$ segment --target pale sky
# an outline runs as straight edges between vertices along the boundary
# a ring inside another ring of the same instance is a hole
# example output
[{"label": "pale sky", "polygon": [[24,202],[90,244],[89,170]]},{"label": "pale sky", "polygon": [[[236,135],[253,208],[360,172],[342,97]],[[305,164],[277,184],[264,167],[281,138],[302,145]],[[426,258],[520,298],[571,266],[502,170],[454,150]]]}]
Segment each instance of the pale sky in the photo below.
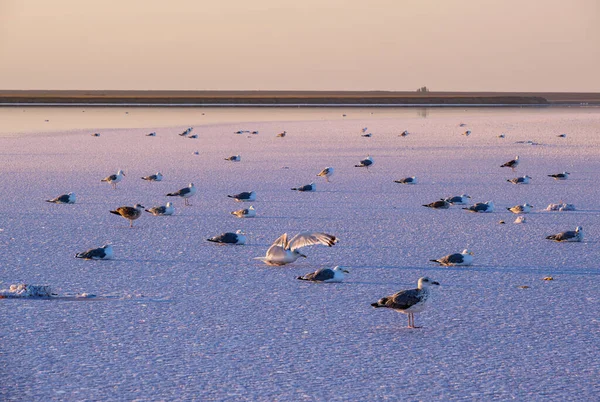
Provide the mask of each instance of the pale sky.
[{"label": "pale sky", "polygon": [[414,90],[424,85],[434,91],[538,91],[600,92],[600,0],[192,0],[0,0],[0,89],[270,90]]}]

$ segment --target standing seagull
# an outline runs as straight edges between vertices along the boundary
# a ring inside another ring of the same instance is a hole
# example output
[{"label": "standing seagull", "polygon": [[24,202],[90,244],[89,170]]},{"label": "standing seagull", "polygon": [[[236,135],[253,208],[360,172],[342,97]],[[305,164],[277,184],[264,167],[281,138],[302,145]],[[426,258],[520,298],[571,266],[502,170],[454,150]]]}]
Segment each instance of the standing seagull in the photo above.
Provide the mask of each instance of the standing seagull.
[{"label": "standing seagull", "polygon": [[230,232],[224,233],[220,235],[212,237],[207,239],[207,241],[223,244],[232,244],[241,245],[245,244],[246,240],[246,236],[243,234],[242,230],[238,230],[234,233]]},{"label": "standing seagull", "polygon": [[332,269],[326,268],[319,269],[314,272],[306,274],[307,275],[297,277],[297,279],[301,280],[317,282],[334,283],[338,283],[343,281],[344,277],[344,273],[349,273],[349,271],[339,266],[337,266]]},{"label": "standing seagull", "polygon": [[327,167],[317,174],[317,176],[324,177],[325,177],[326,181],[329,182],[330,182],[329,177],[331,177],[334,173],[334,168],[332,167]]},{"label": "standing seagull", "polygon": [[105,260],[113,258],[113,250],[112,245],[108,244],[100,248],[90,249],[84,252],[78,253],[74,256],[77,258],[81,258],[91,260]]},{"label": "standing seagull", "polygon": [[189,198],[196,194],[197,190],[192,182],[185,188],[183,188],[175,192],[166,194],[166,196],[176,196],[184,198],[184,205],[189,206],[189,202],[188,198]]},{"label": "standing seagull", "polygon": [[47,202],[61,204],[74,204],[76,200],[76,198],[75,193],[69,192],[68,194],[64,194],[52,199],[45,201]]},{"label": "standing seagull", "polygon": [[256,199],[256,193],[253,191],[249,192],[243,192],[236,194],[232,195],[228,195],[227,197],[232,198],[239,202],[246,201],[255,201]]},{"label": "standing seagull", "polygon": [[111,210],[110,212],[116,215],[119,215],[126,219],[130,221],[130,227],[134,226],[133,225],[133,221],[139,218],[144,210],[144,206],[135,203],[134,207],[126,206],[119,207],[115,210]]},{"label": "standing seagull", "polygon": [[237,162],[241,161],[241,155],[237,154],[239,155],[233,155],[226,158],[223,158],[228,161]]},{"label": "standing seagull", "polygon": [[150,181],[162,181],[163,177],[163,176],[160,172],[156,172],[158,173],[151,175],[142,177],[143,180]]},{"label": "standing seagull", "polygon": [[581,226],[577,226],[575,231],[567,231],[563,232],[553,235],[548,236],[545,238],[559,242],[581,242],[583,239],[583,230]]},{"label": "standing seagull", "polygon": [[338,240],[335,236],[324,233],[316,232],[300,232],[288,241],[288,235],[285,233],[277,239],[267,251],[265,257],[254,257],[264,262],[269,265],[275,265],[279,266],[294,262],[300,257],[307,257],[297,250],[303,247],[313,245],[320,244],[332,247]]},{"label": "standing seagull", "polygon": [[466,249],[460,253],[456,253],[448,255],[438,259],[433,259],[429,261],[436,262],[443,266],[462,266],[471,265],[473,260],[473,252]]},{"label": "standing seagull", "polygon": [[500,166],[501,167],[509,167],[514,171],[517,166],[518,166],[519,162],[519,156],[516,156],[515,159],[509,161]]},{"label": "standing seagull", "polygon": [[369,156],[367,156],[367,157],[359,162],[360,163],[354,166],[357,167],[366,167],[368,170],[368,167],[372,165],[374,163],[373,159]]},{"label": "standing seagull", "polygon": [[149,209],[146,209],[146,212],[150,213],[155,216],[166,216],[173,215],[173,214],[175,210],[173,205],[172,202],[166,202],[168,203],[164,206],[156,206]]},{"label": "standing seagull", "polygon": [[563,172],[556,174],[549,175],[547,176],[552,177],[556,180],[566,180],[569,176],[570,173],[568,172]]},{"label": "standing seagull", "polygon": [[408,328],[420,328],[415,326],[414,319],[414,313],[422,312],[426,307],[431,293],[429,287],[431,285],[439,285],[439,283],[431,280],[427,277],[423,277],[418,279],[418,284],[417,289],[403,290],[390,296],[384,297],[377,302],[370,305],[376,308],[382,307],[389,308],[408,315]]},{"label": "standing seagull", "polygon": [[122,169],[117,172],[118,173],[108,176],[101,180],[103,182],[107,182],[111,184],[114,190],[115,188],[116,190],[116,184],[122,180],[123,176],[125,176],[125,174]]}]

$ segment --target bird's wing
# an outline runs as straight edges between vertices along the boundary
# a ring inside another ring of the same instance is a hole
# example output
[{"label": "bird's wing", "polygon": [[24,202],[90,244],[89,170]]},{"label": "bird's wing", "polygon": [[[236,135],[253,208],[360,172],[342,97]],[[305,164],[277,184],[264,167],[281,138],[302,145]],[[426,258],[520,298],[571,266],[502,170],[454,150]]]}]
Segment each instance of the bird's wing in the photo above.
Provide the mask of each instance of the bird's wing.
[{"label": "bird's wing", "polygon": [[325,233],[316,232],[312,233],[308,232],[301,232],[296,235],[289,241],[288,248],[293,251],[300,248],[311,245],[322,244],[330,247],[334,245],[337,241],[336,237]]},{"label": "bird's wing", "polygon": [[[287,233],[285,233],[276,239],[269,249],[270,250],[274,247],[281,247],[285,250],[288,246],[288,237]],[[270,251],[267,251],[267,255],[269,252]]]},{"label": "bird's wing", "polygon": [[323,281],[331,279],[333,279],[335,275],[334,271],[330,269],[320,269],[309,275],[310,275],[310,278],[306,278],[308,279],[318,281]]},{"label": "bird's wing", "polygon": [[117,212],[123,216],[132,215],[136,213],[137,211],[135,208],[127,206],[123,206],[116,209]]},{"label": "bird's wing", "polygon": [[397,293],[388,298],[386,303],[386,307],[398,309],[406,309],[418,303],[421,299],[418,294],[418,289],[411,289],[409,290],[404,290]]},{"label": "bird's wing", "polygon": [[449,255],[443,257],[443,261],[444,259],[446,263],[450,263],[454,264],[458,263],[462,263],[464,259],[462,254],[457,253]]},{"label": "bird's wing", "polygon": [[80,258],[90,259],[95,258],[104,258],[106,255],[104,248],[97,248],[95,249],[91,249],[84,252],[80,254]]}]

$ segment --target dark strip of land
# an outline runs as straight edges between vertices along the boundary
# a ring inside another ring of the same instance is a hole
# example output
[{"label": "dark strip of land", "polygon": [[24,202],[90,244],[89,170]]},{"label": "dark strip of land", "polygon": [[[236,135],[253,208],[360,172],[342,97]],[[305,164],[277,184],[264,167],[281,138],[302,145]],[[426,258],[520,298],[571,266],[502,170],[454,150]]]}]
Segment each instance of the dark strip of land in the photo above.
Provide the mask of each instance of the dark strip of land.
[{"label": "dark strip of land", "polygon": [[124,105],[128,104],[155,105],[241,105],[336,105],[466,105],[579,105],[583,104],[600,105],[600,93],[557,93],[503,92],[409,92],[387,91],[136,91],[103,91],[34,90],[0,90],[0,104],[97,104]]}]

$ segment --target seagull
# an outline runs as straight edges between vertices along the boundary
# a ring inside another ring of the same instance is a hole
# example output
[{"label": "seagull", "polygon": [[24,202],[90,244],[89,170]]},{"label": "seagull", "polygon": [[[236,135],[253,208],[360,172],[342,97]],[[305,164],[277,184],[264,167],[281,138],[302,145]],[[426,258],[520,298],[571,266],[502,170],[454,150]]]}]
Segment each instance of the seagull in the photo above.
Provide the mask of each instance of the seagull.
[{"label": "seagull", "polygon": [[560,202],[562,203],[555,203],[549,204],[547,208],[545,209],[548,211],[572,211],[576,210],[575,205],[573,204],[564,203]]},{"label": "seagull", "polygon": [[417,178],[414,176],[410,177],[403,178],[399,180],[394,180],[395,183],[406,184],[416,184],[417,182]]},{"label": "seagull", "polygon": [[400,135],[399,133],[399,136],[404,137],[408,136],[409,134],[408,130],[404,130]]},{"label": "seagull", "polygon": [[557,135],[557,137],[562,138],[566,138],[567,136],[567,134],[563,134],[565,133]]},{"label": "seagull", "polygon": [[76,202],[76,198],[75,193],[71,192],[67,193],[69,194],[64,194],[52,199],[45,201],[47,202],[59,204],[73,204]]},{"label": "seagull", "polygon": [[285,233],[275,240],[275,241],[267,251],[265,257],[255,257],[255,259],[260,260],[269,265],[275,265],[279,266],[294,262],[300,257],[307,257],[298,251],[300,248],[312,245],[320,244],[332,247],[338,240],[335,236],[319,232],[302,232],[297,234],[288,241],[288,235]]},{"label": "seagull", "polygon": [[96,248],[87,250],[87,251],[75,254],[75,258],[81,258],[89,260],[107,260],[113,258],[113,250],[112,245],[106,244],[100,248]]},{"label": "seagull", "polygon": [[91,136],[95,137],[99,137],[100,135],[100,133],[96,133],[98,132],[91,134]]},{"label": "seagull", "polygon": [[244,201],[255,201],[256,199],[256,193],[253,191],[249,192],[243,192],[236,194],[232,195],[228,195],[227,197],[232,198],[239,202]]},{"label": "seagull", "polygon": [[143,180],[150,181],[162,181],[163,177],[163,176],[160,172],[156,172],[158,173],[152,175],[141,177]]},{"label": "seagull", "polygon": [[365,133],[367,134],[363,134],[360,136],[368,138],[372,137],[372,133]]},{"label": "seagull", "polygon": [[146,134],[146,136],[154,137],[156,136],[156,132],[153,132]]},{"label": "seagull", "polygon": [[122,169],[117,172],[118,173],[108,176],[101,180],[103,182],[107,182],[111,184],[114,190],[115,188],[116,190],[116,184],[122,180],[123,176],[125,176],[125,174]]},{"label": "seagull", "polygon": [[157,206],[144,210],[149,213],[150,213],[155,216],[166,216],[173,215],[175,209],[172,202],[166,202],[168,203],[164,206]]},{"label": "seagull", "polygon": [[522,205],[517,205],[506,209],[516,214],[520,214],[529,213],[533,207],[533,206],[527,203],[526,203]]},{"label": "seagull", "polygon": [[134,226],[133,225],[133,221],[139,218],[144,210],[144,206],[135,203],[134,207],[126,206],[120,207],[115,210],[111,210],[110,212],[116,215],[119,215],[126,219],[130,221],[130,227]]},{"label": "seagull", "polygon": [[252,218],[256,216],[256,214],[255,210],[253,206],[250,206],[250,207],[246,209],[242,209],[231,212],[231,214],[239,218]]},{"label": "seagull", "polygon": [[473,252],[466,249],[460,253],[456,253],[448,255],[438,259],[433,259],[429,261],[436,262],[443,266],[462,266],[471,265],[473,260]]},{"label": "seagull", "polygon": [[439,200],[428,204],[424,204],[421,206],[423,206],[436,209],[447,209],[450,207],[450,203],[445,200]]},{"label": "seagull", "polygon": [[468,137],[471,133],[471,130],[466,130],[463,134],[463,135]]},{"label": "seagull", "polygon": [[495,211],[494,210],[494,206],[493,202],[489,201],[488,202],[482,203],[476,203],[473,205],[468,207],[462,208],[462,209],[473,212],[487,213]]},{"label": "seagull", "polygon": [[568,172],[563,172],[556,174],[548,175],[548,177],[552,177],[556,180],[565,180],[569,177],[570,173]]},{"label": "seagull", "polygon": [[504,133],[500,133],[502,134],[498,135],[498,138],[502,138],[501,139],[505,138],[505,134]]},{"label": "seagull", "polygon": [[519,156],[516,156],[515,159],[509,161],[500,166],[501,167],[509,167],[514,171],[517,166],[518,166],[519,162]]},{"label": "seagull", "polygon": [[463,194],[459,196],[454,196],[446,198],[444,200],[453,205],[465,205],[467,204],[467,200],[471,198],[468,194]]},{"label": "seagull", "polygon": [[519,224],[526,223],[526,217],[521,215],[520,215],[515,219],[514,223],[517,224]]},{"label": "seagull", "polygon": [[197,190],[194,186],[194,185],[195,184],[191,183],[186,187],[181,189],[175,192],[166,194],[166,196],[178,196],[184,198],[184,205],[189,206],[189,202],[188,198],[189,198],[196,194]]},{"label": "seagull", "polygon": [[430,285],[439,285],[439,283],[431,280],[427,277],[423,277],[418,280],[417,289],[403,290],[390,296],[384,297],[377,302],[370,305],[376,308],[384,307],[389,308],[408,315],[408,328],[420,328],[415,326],[414,319],[414,313],[419,313],[425,310],[428,301],[430,297]]},{"label": "seagull", "polygon": [[285,132],[287,131],[284,131],[279,133],[275,136],[281,138],[285,137],[287,133]]},{"label": "seagull", "polygon": [[242,230],[239,230],[234,233],[230,232],[224,233],[207,239],[207,241],[224,244],[232,244],[241,245],[245,244],[246,240],[246,236],[243,234]]},{"label": "seagull", "polygon": [[368,127],[364,127],[361,129],[362,133],[366,133],[368,129]]},{"label": "seagull", "polygon": [[317,174],[317,176],[324,177],[328,183],[330,181],[329,178],[330,177],[334,174],[334,168],[332,167],[326,167]]},{"label": "seagull", "polygon": [[332,269],[326,268],[319,269],[314,272],[303,275],[296,278],[301,280],[317,282],[334,283],[338,283],[343,281],[344,277],[344,273],[349,273],[349,271],[339,266],[337,266]]},{"label": "seagull", "polygon": [[366,157],[366,158],[360,161],[358,165],[355,165],[355,167],[366,167],[368,170],[368,167],[372,165],[374,163],[373,159],[369,156]]},{"label": "seagull", "polygon": [[581,242],[583,239],[583,230],[581,226],[577,226],[575,231],[567,231],[552,235],[546,237],[546,239],[555,240],[553,241],[561,242],[565,241],[566,242]]},{"label": "seagull", "polygon": [[316,186],[314,182],[312,182],[312,183],[298,187],[294,188],[291,188],[291,190],[294,190],[302,192],[315,192],[316,190]]},{"label": "seagull", "polygon": [[196,134],[194,134],[187,137],[189,139],[197,139],[198,137],[198,135]]},{"label": "seagull", "polygon": [[230,157],[224,158],[224,159],[228,161],[237,162],[241,161],[241,157],[238,153],[238,155],[228,156]]},{"label": "seagull", "polygon": [[530,176],[526,175],[524,176],[516,178],[508,179],[506,181],[514,184],[529,184],[529,183],[532,178]]}]

